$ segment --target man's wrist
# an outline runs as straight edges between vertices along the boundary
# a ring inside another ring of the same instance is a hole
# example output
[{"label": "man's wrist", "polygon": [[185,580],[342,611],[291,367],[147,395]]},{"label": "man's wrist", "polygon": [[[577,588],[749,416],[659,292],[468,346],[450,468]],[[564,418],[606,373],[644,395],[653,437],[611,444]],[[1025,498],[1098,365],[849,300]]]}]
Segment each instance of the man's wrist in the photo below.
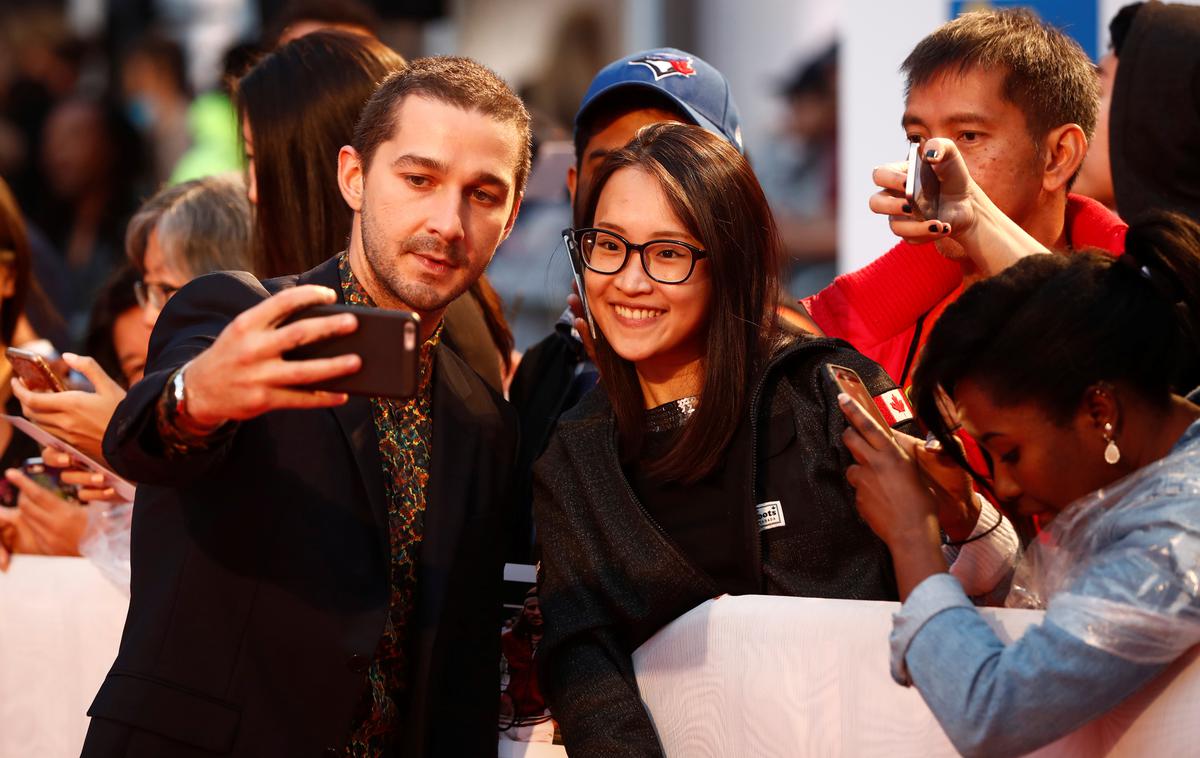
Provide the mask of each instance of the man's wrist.
[{"label": "man's wrist", "polygon": [[168,378],[167,384],[161,396],[158,409],[158,427],[160,436],[168,449],[181,454],[195,449],[208,447],[211,442],[232,424],[227,421],[218,423],[212,426],[197,420],[188,412],[188,395],[185,380],[186,370],[190,364],[186,364]]},{"label": "man's wrist", "polygon": [[186,374],[192,364],[189,362],[179,369],[171,378],[171,390],[173,406],[174,423],[183,431],[190,435],[202,437],[210,435],[224,424],[226,420],[218,420],[214,422],[208,422],[200,420],[192,411],[190,401],[192,397],[186,384]]}]

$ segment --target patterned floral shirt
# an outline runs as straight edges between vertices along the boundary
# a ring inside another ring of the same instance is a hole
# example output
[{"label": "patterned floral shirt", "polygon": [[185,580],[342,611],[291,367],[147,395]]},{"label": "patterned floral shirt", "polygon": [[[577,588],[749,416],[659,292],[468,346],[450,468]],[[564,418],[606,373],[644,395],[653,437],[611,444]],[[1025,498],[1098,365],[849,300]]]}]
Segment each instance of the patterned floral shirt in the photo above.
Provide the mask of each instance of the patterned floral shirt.
[{"label": "patterned floral shirt", "polygon": [[[417,581],[417,560],[422,537],[432,438],[431,401],[432,351],[440,341],[441,325],[421,347],[418,395],[406,401],[375,397],[370,399],[384,475],[388,513],[390,556],[390,601],[383,634],[367,672],[368,687],[361,703],[345,754],[355,758],[383,756],[388,753],[402,724],[409,673],[405,650],[406,633]],[[375,303],[352,273],[347,253],[339,257],[339,274],[346,304],[373,307]]]}]

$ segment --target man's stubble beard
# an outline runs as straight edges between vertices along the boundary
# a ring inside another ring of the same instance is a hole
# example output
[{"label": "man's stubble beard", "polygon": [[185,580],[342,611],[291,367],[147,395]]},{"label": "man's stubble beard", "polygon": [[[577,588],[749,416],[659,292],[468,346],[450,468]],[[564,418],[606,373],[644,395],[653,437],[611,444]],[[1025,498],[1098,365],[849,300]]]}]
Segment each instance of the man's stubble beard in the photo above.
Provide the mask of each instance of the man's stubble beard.
[{"label": "man's stubble beard", "polygon": [[405,251],[435,252],[461,268],[469,264],[460,244],[448,244],[430,235],[408,238],[393,246],[387,246],[385,235],[377,233],[364,193],[360,215],[361,234],[364,256],[378,285],[386,290],[390,297],[418,312],[432,312],[442,310],[469,288],[482,275],[482,270],[469,276],[447,293],[440,292],[435,287],[403,275],[399,262]]}]

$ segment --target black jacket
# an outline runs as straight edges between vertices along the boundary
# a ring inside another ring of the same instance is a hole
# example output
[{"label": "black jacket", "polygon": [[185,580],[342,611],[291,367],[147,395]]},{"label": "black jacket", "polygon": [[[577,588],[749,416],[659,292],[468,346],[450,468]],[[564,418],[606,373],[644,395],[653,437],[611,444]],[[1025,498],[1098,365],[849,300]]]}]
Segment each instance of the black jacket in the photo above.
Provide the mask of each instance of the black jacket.
[{"label": "black jacket", "polygon": [[[534,469],[535,517],[543,548],[540,597],[546,632],[539,651],[543,688],[572,756],[659,756],[662,748],[638,692],[631,661],[631,652],[673,619],[721,592],[710,577],[698,569],[648,517],[625,478],[617,454],[615,416],[601,387],[562,417],[549,447]],[[836,401],[837,390],[822,368],[828,362],[855,368],[875,396],[895,387],[882,369],[840,340],[801,337],[771,361],[751,396],[751,442],[727,453],[751,458],[743,503],[749,544],[763,594],[885,600],[898,598],[888,549],[856,514],[853,491],[845,481],[845,469],[852,461],[840,438],[846,424]],[[782,500],[787,526],[759,533],[755,507],[764,493]],[[767,419],[781,412],[792,415],[794,434],[788,439],[766,439]]]},{"label": "black jacket", "polygon": [[[118,408],[105,439],[105,453],[115,470],[139,483],[133,523],[131,604],[119,653],[88,714],[94,717],[83,752],[84,758],[116,756],[319,756],[344,747],[366,684],[364,672],[382,635],[389,597],[389,549],[385,487],[370,403],[359,396],[337,409],[276,411],[246,422],[212,451],[167,460],[155,426],[155,407],[171,372],[207,347],[235,315],[284,287],[314,282],[341,291],[334,259],[305,274],[259,283],[248,275],[224,273],[201,277],[170,299],[152,336],[147,374]],[[510,408],[444,345],[434,355],[431,467],[414,609],[408,619],[409,696],[398,754],[406,756],[494,756],[496,747],[498,634],[496,621],[502,575],[499,540],[516,446],[516,420]]]}]

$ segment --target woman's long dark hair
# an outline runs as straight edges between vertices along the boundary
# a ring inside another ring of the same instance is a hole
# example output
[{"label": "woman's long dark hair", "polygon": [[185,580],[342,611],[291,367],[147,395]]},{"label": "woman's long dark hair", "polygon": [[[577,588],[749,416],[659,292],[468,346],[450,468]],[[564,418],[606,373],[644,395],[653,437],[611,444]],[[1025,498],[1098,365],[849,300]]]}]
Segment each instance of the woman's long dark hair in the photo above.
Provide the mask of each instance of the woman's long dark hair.
[{"label": "woman's long dark hair", "polygon": [[1067,424],[1091,387],[1102,381],[1129,388],[1151,404],[1166,407],[1172,393],[1185,393],[1193,389],[1197,353],[1195,317],[1200,307],[1200,225],[1177,213],[1153,212],[1134,221],[1127,234],[1125,255],[1116,259],[1100,253],[1083,252],[1068,256],[1038,255],[1027,257],[993,278],[975,284],[945,311],[931,332],[913,379],[913,398],[922,421],[953,453],[959,450],[935,401],[939,385],[952,397],[962,381],[970,380],[1000,406],[1034,402],[1054,423]]},{"label": "woman's long dark hair", "polygon": [[248,123],[252,134],[257,192],[254,255],[255,274],[262,279],[307,271],[345,247],[353,218],[338,189],[337,158],[340,148],[350,143],[359,114],[378,83],[388,74],[405,66],[404,58],[373,37],[344,32],[320,31],[298,38],[262,59],[238,81],[235,92],[240,121]]},{"label": "woman's long dark hair", "polygon": [[[635,168],[659,183],[676,215],[707,252],[712,285],[702,365],[703,383],[695,411],[668,452],[660,459],[647,463],[649,475],[677,481],[696,481],[716,468],[746,411],[750,393],[777,337],[776,312],[778,269],[782,245],[765,196],[748,162],[729,143],[699,127],[670,122],[645,126],[625,148],[609,155],[597,172],[582,215],[584,226],[594,223],[597,204],[607,182],[618,169]],[[596,344],[597,362],[617,417],[621,456],[626,462],[637,460],[643,444],[644,399],[633,364],[619,357],[601,333]]]}]

